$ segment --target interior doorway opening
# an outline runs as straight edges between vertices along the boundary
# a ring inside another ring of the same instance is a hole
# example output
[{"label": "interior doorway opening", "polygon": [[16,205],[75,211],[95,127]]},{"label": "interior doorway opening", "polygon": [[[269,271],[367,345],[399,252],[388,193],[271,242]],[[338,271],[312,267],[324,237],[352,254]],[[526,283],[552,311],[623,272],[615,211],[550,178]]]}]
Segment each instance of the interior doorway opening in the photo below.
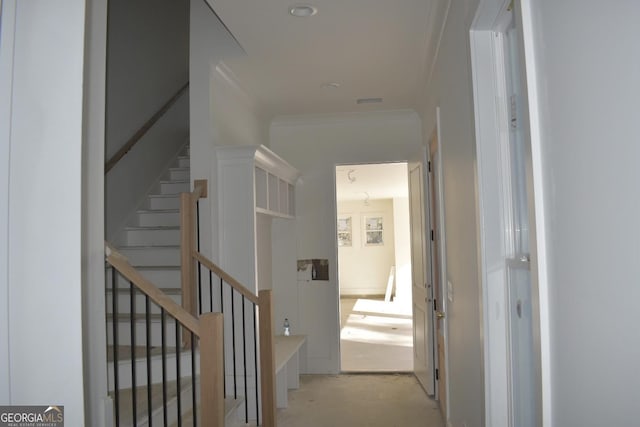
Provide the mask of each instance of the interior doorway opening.
[{"label": "interior doorway opening", "polygon": [[410,232],[407,163],[393,163],[340,165],[336,167],[336,203],[338,259],[338,278],[340,297],[341,371],[346,372],[413,372],[413,343]]}]

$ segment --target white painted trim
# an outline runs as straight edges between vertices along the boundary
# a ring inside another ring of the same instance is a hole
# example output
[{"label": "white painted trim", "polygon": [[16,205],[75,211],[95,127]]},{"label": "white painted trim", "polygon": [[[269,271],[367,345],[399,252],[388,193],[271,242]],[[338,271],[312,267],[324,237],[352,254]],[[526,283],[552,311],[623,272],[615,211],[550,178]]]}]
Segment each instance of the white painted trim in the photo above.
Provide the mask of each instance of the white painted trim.
[{"label": "white painted trim", "polygon": [[0,149],[0,404],[11,404],[11,387],[9,341],[9,286],[8,273],[9,233],[9,187],[12,102],[13,72],[13,60],[15,29],[16,0],[4,0],[0,3],[2,8],[0,12]]},{"label": "white painted trim", "polygon": [[[437,167],[436,181],[438,194],[437,194],[439,210],[440,238],[441,245],[440,249],[441,257],[441,277],[442,301],[443,305],[442,309],[444,313],[448,313],[448,290],[447,285],[448,281],[447,268],[445,215],[444,192],[444,179],[442,163],[442,140],[440,107],[436,106],[436,126],[438,146],[437,149],[437,158],[432,160]],[[445,373],[446,415],[445,413],[446,420],[450,420],[450,393],[449,380],[450,376],[449,353],[449,335],[448,320],[445,315],[443,330],[444,335]],[[437,340],[437,336],[434,333],[434,339]]]},{"label": "white painted trim", "polygon": [[[505,310],[506,305],[499,302],[506,296],[498,289],[502,280],[506,280],[503,263],[506,257],[513,255],[513,248],[504,245],[508,238],[511,209],[504,205],[501,194],[509,191],[509,170],[504,170],[504,143],[502,136],[505,120],[505,112],[500,109],[505,93],[498,67],[504,52],[501,47],[499,30],[504,30],[506,20],[500,19],[507,2],[503,0],[483,0],[480,5],[470,30],[472,71],[475,113],[478,187],[478,220],[480,273],[482,286],[483,321],[485,382],[485,424],[498,427],[511,425],[512,421],[509,382],[504,369],[494,369],[507,362],[501,353],[509,343],[508,330],[499,322],[490,322],[496,315]],[[527,79],[531,146],[533,166],[535,218],[530,218],[537,230],[544,230],[544,208],[541,190],[542,179],[540,161],[539,123],[537,95],[535,81],[531,82],[534,69],[530,15],[529,11],[522,13],[530,18],[521,24],[521,30],[524,35],[525,68]],[[544,251],[544,234],[537,232],[534,238],[537,244],[532,253],[538,252],[538,259],[537,280],[532,277],[532,282],[537,282],[539,302],[540,330],[534,331],[534,335],[539,334],[542,369],[542,426],[550,425],[549,393],[551,389],[549,370],[549,337],[547,303],[548,291],[546,281],[546,257]],[[518,4],[513,14],[517,20]],[[528,0],[523,0],[529,8]]]},{"label": "white painted trim", "polygon": [[546,231],[545,198],[543,180],[542,155],[541,150],[542,143],[538,81],[537,61],[535,52],[534,19],[531,7],[532,0],[520,0],[521,26],[526,74],[526,81],[529,110],[530,141],[532,154],[532,169],[534,193],[536,233],[537,268],[537,280],[539,304],[539,320],[541,376],[542,418],[542,427],[552,427],[552,377],[550,349],[551,340],[549,306],[549,285],[547,272]]},{"label": "white painted trim", "polygon": [[475,31],[471,30],[470,35],[476,135],[477,168],[478,240],[479,271],[481,287],[482,325],[484,368],[485,402],[485,424],[494,427],[507,427],[509,423],[509,384],[506,369],[508,365],[506,358],[508,333],[506,323],[505,309],[506,297],[504,290],[504,269],[501,264],[505,256],[503,243],[505,239],[505,211],[500,198],[504,179],[500,169],[502,154],[500,149],[501,143],[499,101],[499,90],[495,74],[496,54],[494,37],[498,36],[492,30]]},{"label": "white painted trim", "polygon": [[108,394],[106,344],[104,334],[106,329],[104,244],[105,236],[104,198],[105,180],[103,169],[105,153],[106,65],[107,19],[107,0],[88,0],[86,4],[85,27],[85,44],[83,122],[82,177],[82,284],[83,347],[85,414],[85,423],[97,427],[113,426],[112,412],[106,412],[111,406],[111,399]]}]

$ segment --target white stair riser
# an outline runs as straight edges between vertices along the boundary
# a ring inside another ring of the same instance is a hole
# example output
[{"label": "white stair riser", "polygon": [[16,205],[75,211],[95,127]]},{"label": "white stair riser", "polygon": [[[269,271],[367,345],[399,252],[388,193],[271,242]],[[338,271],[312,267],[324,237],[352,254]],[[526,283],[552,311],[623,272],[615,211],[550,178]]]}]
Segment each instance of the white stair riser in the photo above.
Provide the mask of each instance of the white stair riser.
[{"label": "white stair riser", "polygon": [[190,167],[190,157],[184,156],[182,156],[178,158],[178,162],[177,163],[179,168],[186,168]]},{"label": "white stair riser", "polygon": [[171,168],[169,171],[169,180],[189,180],[190,178],[190,169],[188,168]]},{"label": "white stair riser", "polygon": [[[174,269],[140,269],[139,272],[156,286],[162,289],[165,288],[178,288],[181,286],[180,269],[178,267]],[[126,278],[118,274],[117,284],[116,284],[119,289],[129,289],[129,283]],[[106,273],[107,278],[106,279],[107,288],[112,288],[111,277],[111,269],[109,268]]]},{"label": "white stair riser", "polygon": [[149,196],[147,205],[150,210],[167,209],[180,209],[180,198],[178,195],[170,196],[163,196],[153,195]]},{"label": "white stair riser", "polygon": [[[118,344],[129,346],[131,345],[131,325],[128,319],[121,319],[117,322]],[[151,346],[159,347],[162,345],[161,334],[161,323],[159,319],[152,318],[150,324],[151,340],[150,342]],[[135,319],[135,346],[146,346],[146,325],[144,319]],[[167,314],[166,319],[166,326],[165,345],[168,347],[175,347],[175,320]],[[113,329],[111,316],[107,315],[107,345],[113,345]]]},{"label": "white stair riser", "polygon": [[147,212],[138,212],[137,215],[138,221],[138,225],[142,227],[174,226],[180,226],[180,216],[179,212],[145,211]]},{"label": "white stair riser", "polygon": [[180,245],[180,229],[164,229],[152,228],[150,229],[131,229],[125,230],[125,241],[127,245],[135,246],[138,245],[144,246],[155,245]]},{"label": "white stair riser", "polygon": [[176,194],[186,192],[191,192],[191,187],[190,182],[174,182],[166,181],[160,183],[160,194]]},{"label": "white stair riser", "polygon": [[154,247],[136,248],[126,247],[121,249],[121,253],[126,257],[133,266],[176,266],[180,265],[180,251],[178,247]]},{"label": "white stair riser", "polygon": [[[130,313],[130,294],[129,290],[122,289],[124,290],[118,290],[117,297],[117,309],[119,314]],[[145,295],[140,292],[136,292],[135,299],[135,312],[139,314],[142,313],[146,313],[146,302]],[[111,290],[106,295],[106,312],[109,314],[113,312],[112,304],[113,300]],[[150,299],[149,303],[150,307],[150,312],[153,314],[159,314],[161,311],[159,306]],[[172,293],[168,295],[173,301],[180,305],[181,303],[181,295]]]},{"label": "white stair riser", "polygon": [[[118,361],[118,385],[119,389],[127,389],[132,387],[132,364],[130,359]],[[191,368],[191,352],[181,352],[180,357],[180,368],[181,386],[191,382],[192,373]],[[166,360],[166,371],[165,375],[166,381],[172,381],[176,380],[177,367],[175,349],[167,349]],[[147,386],[147,358],[136,358],[136,387]],[[162,355],[156,355],[151,357],[151,384],[162,383]],[[108,366],[109,392],[114,390],[114,363],[109,361]],[[199,375],[200,358],[198,351],[196,351],[195,360],[195,369],[196,375]]]}]

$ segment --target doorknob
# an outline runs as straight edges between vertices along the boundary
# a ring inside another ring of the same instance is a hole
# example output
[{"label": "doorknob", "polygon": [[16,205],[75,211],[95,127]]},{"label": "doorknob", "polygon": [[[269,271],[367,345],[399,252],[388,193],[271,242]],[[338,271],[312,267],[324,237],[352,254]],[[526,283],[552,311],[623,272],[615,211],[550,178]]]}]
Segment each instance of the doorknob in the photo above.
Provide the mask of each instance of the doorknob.
[{"label": "doorknob", "polygon": [[441,311],[435,311],[435,314],[438,319],[442,319],[445,318],[445,313]]}]

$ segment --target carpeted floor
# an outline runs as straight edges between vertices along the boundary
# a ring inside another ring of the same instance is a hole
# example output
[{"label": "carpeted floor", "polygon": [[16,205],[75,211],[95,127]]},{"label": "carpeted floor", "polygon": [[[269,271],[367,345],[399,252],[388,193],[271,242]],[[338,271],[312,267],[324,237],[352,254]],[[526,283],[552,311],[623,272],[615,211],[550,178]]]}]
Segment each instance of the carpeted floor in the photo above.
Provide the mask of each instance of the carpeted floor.
[{"label": "carpeted floor", "polygon": [[427,396],[413,375],[405,374],[344,374],[340,375],[301,375],[300,389],[289,391],[289,408],[278,410],[278,426],[283,427],[440,427],[444,427],[437,403]]},{"label": "carpeted floor", "polygon": [[411,372],[413,368],[413,347],[411,308],[409,304],[402,304],[369,299],[350,299],[342,298],[341,303],[341,368],[343,372]]}]

